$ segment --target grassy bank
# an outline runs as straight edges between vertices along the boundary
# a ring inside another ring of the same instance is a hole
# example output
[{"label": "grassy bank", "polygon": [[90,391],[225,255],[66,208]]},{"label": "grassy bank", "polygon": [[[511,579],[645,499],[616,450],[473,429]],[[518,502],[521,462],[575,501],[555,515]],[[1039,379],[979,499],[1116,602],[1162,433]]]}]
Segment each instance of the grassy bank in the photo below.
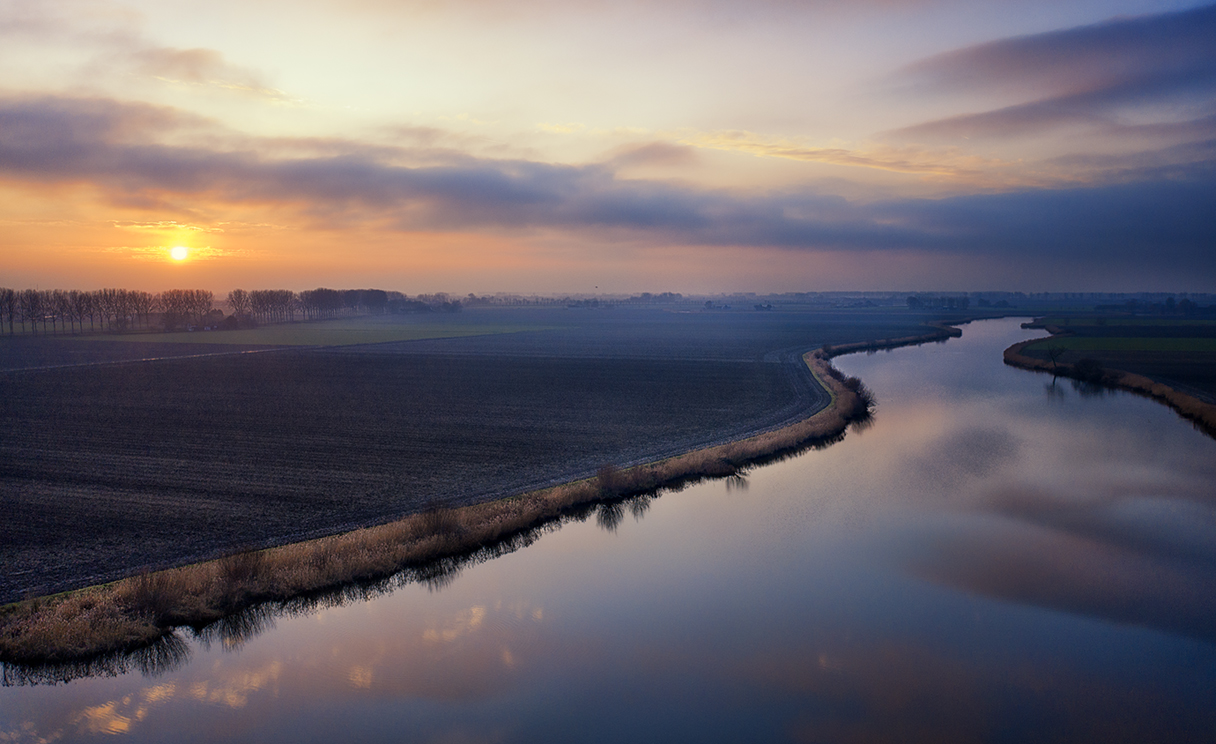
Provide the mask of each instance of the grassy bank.
[{"label": "grassy bank", "polygon": [[888,349],[936,341],[944,341],[953,337],[959,337],[963,334],[959,328],[941,323],[926,323],[932,330],[926,333],[895,338],[888,338],[852,343],[833,345],[825,345],[821,351],[829,358],[851,353]]},{"label": "grassy bank", "polygon": [[24,601],[0,609],[0,661],[30,664],[71,661],[148,646],[180,626],[203,627],[255,605],[315,593],[354,582],[379,580],[407,568],[478,550],[559,518],[579,506],[706,477],[729,476],[747,465],[814,443],[840,437],[850,422],[866,417],[873,400],[860,382],[838,372],[830,363],[830,354],[818,350],[803,357],[810,370],[833,397],[829,407],[793,425],[733,442],[626,469],[605,466],[594,478],[472,506],[426,512],[383,525],[266,550],[243,552],[217,560],[143,575],[69,593]]},{"label": "grassy bank", "polygon": [[[1025,354],[1027,347],[1044,344],[1043,338],[1014,344],[1004,351],[1004,360],[1006,364],[1028,370],[1045,372],[1131,392],[1152,398],[1167,405],[1184,418],[1193,422],[1208,435],[1216,437],[1216,405],[1209,404],[1142,375],[1116,369],[1105,369],[1085,362],[1093,361],[1083,359],[1074,364],[1040,359]],[[1060,341],[1076,341],[1065,338]]]}]

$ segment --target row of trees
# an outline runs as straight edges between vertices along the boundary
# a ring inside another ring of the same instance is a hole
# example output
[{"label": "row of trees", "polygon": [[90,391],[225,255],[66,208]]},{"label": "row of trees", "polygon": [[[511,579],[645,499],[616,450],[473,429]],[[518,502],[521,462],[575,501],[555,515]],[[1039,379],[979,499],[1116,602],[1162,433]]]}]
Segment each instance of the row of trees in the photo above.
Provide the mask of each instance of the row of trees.
[{"label": "row of trees", "polygon": [[964,310],[968,308],[970,304],[970,300],[967,296],[959,297],[941,297],[931,296],[927,297],[909,296],[906,301],[909,308],[915,310],[920,309],[937,308],[955,310]]},{"label": "row of trees", "polygon": [[[155,294],[124,289],[78,290],[17,290],[0,287],[0,331],[5,324],[9,334],[14,334],[19,324],[21,333],[74,333],[88,331],[125,331],[151,328],[155,315],[159,327],[170,330],[215,320],[217,326],[222,312],[214,309],[215,299],[212,291],[176,289]],[[296,293],[290,290],[231,290],[225,302],[232,311],[231,327],[294,321],[298,319],[319,319],[370,314],[460,311],[461,303],[444,294],[423,295],[411,300],[401,293],[374,289],[339,290],[319,288]]]},{"label": "row of trees", "polygon": [[238,319],[250,319],[258,323],[292,322],[299,317],[310,320],[369,314],[373,315],[430,312],[458,312],[461,308],[460,300],[452,300],[445,294],[423,295],[411,300],[402,293],[375,289],[360,289],[338,290],[326,288],[317,288],[296,293],[289,290],[231,290],[226,299],[226,304]]},{"label": "row of trees", "polygon": [[212,293],[201,290],[171,290],[155,295],[149,292],[118,289],[104,289],[92,291],[72,290],[45,290],[0,288],[0,325],[6,324],[10,335],[20,323],[22,332],[83,332],[87,321],[90,330],[127,330],[148,327],[151,315],[158,312],[184,319],[200,317],[211,309]]},{"label": "row of trees", "polygon": [[298,315],[307,319],[331,318],[345,315],[384,314],[388,309],[391,300],[404,301],[406,297],[400,293],[374,289],[337,290],[325,288],[318,288],[297,293],[290,290],[233,290],[227,295],[226,303],[236,317],[251,318],[261,323],[270,323],[294,321]]}]

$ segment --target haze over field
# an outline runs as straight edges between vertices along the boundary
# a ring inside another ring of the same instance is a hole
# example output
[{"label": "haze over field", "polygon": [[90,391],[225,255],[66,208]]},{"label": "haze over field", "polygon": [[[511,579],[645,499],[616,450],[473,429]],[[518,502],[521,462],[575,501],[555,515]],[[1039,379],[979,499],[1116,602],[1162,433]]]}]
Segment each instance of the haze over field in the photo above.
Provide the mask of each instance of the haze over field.
[{"label": "haze over field", "polygon": [[381,286],[408,292],[586,292],[870,289],[966,289],[1211,291],[1215,277],[1216,5],[1140,0],[868,0],[853,3],[701,0],[665,2],[220,0],[204,5],[143,0],[3,0],[0,20],[0,284],[19,287],[207,287],[221,293],[238,286]]}]

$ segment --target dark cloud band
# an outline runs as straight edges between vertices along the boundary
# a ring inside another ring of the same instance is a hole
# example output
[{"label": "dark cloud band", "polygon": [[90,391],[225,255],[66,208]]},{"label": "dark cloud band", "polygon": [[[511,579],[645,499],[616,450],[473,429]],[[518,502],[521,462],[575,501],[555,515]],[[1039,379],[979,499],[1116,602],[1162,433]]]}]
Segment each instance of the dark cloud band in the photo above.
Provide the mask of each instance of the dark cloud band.
[{"label": "dark cloud band", "polygon": [[[1192,280],[1216,280],[1216,170],[1211,159],[1182,164],[1155,178],[1097,187],[892,201],[863,205],[809,191],[787,191],[753,195],[696,189],[671,183],[619,179],[609,165],[565,166],[517,160],[485,160],[466,156],[417,167],[398,163],[409,152],[328,142],[314,157],[297,154],[308,148],[269,141],[263,151],[247,139],[233,138],[231,147],[175,143],[206,123],[171,110],[106,100],[45,97],[0,99],[0,179],[19,184],[89,183],[123,204],[162,204],[179,200],[293,207],[316,221],[340,223],[359,220],[403,230],[460,230],[464,231],[554,229],[584,234],[624,233],[657,244],[760,246],[800,250],[913,251],[1011,261],[1050,259],[1104,262],[1133,273],[1140,265],[1167,263]],[[225,141],[213,132],[203,142]],[[293,152],[290,157],[272,157],[275,151]]]}]

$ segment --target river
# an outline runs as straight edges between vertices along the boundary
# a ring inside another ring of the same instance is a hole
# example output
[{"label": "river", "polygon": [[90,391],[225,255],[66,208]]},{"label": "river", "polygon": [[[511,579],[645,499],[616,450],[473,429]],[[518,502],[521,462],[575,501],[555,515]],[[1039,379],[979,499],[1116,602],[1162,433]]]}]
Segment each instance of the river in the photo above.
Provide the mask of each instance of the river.
[{"label": "river", "polygon": [[0,697],[0,742],[107,741],[733,742],[754,741],[836,742],[1211,741],[1216,721],[1216,444],[1158,403],[1128,394],[1090,390],[1001,364],[1002,349],[1035,334],[1006,319],[967,324],[960,340],[834,360],[841,369],[866,381],[880,400],[874,423],[829,447],[754,469],[746,477],[710,481],[603,509],[543,534],[531,545],[439,579],[244,618],[198,638],[188,631],[150,667],[56,685],[34,684],[10,667]]}]

